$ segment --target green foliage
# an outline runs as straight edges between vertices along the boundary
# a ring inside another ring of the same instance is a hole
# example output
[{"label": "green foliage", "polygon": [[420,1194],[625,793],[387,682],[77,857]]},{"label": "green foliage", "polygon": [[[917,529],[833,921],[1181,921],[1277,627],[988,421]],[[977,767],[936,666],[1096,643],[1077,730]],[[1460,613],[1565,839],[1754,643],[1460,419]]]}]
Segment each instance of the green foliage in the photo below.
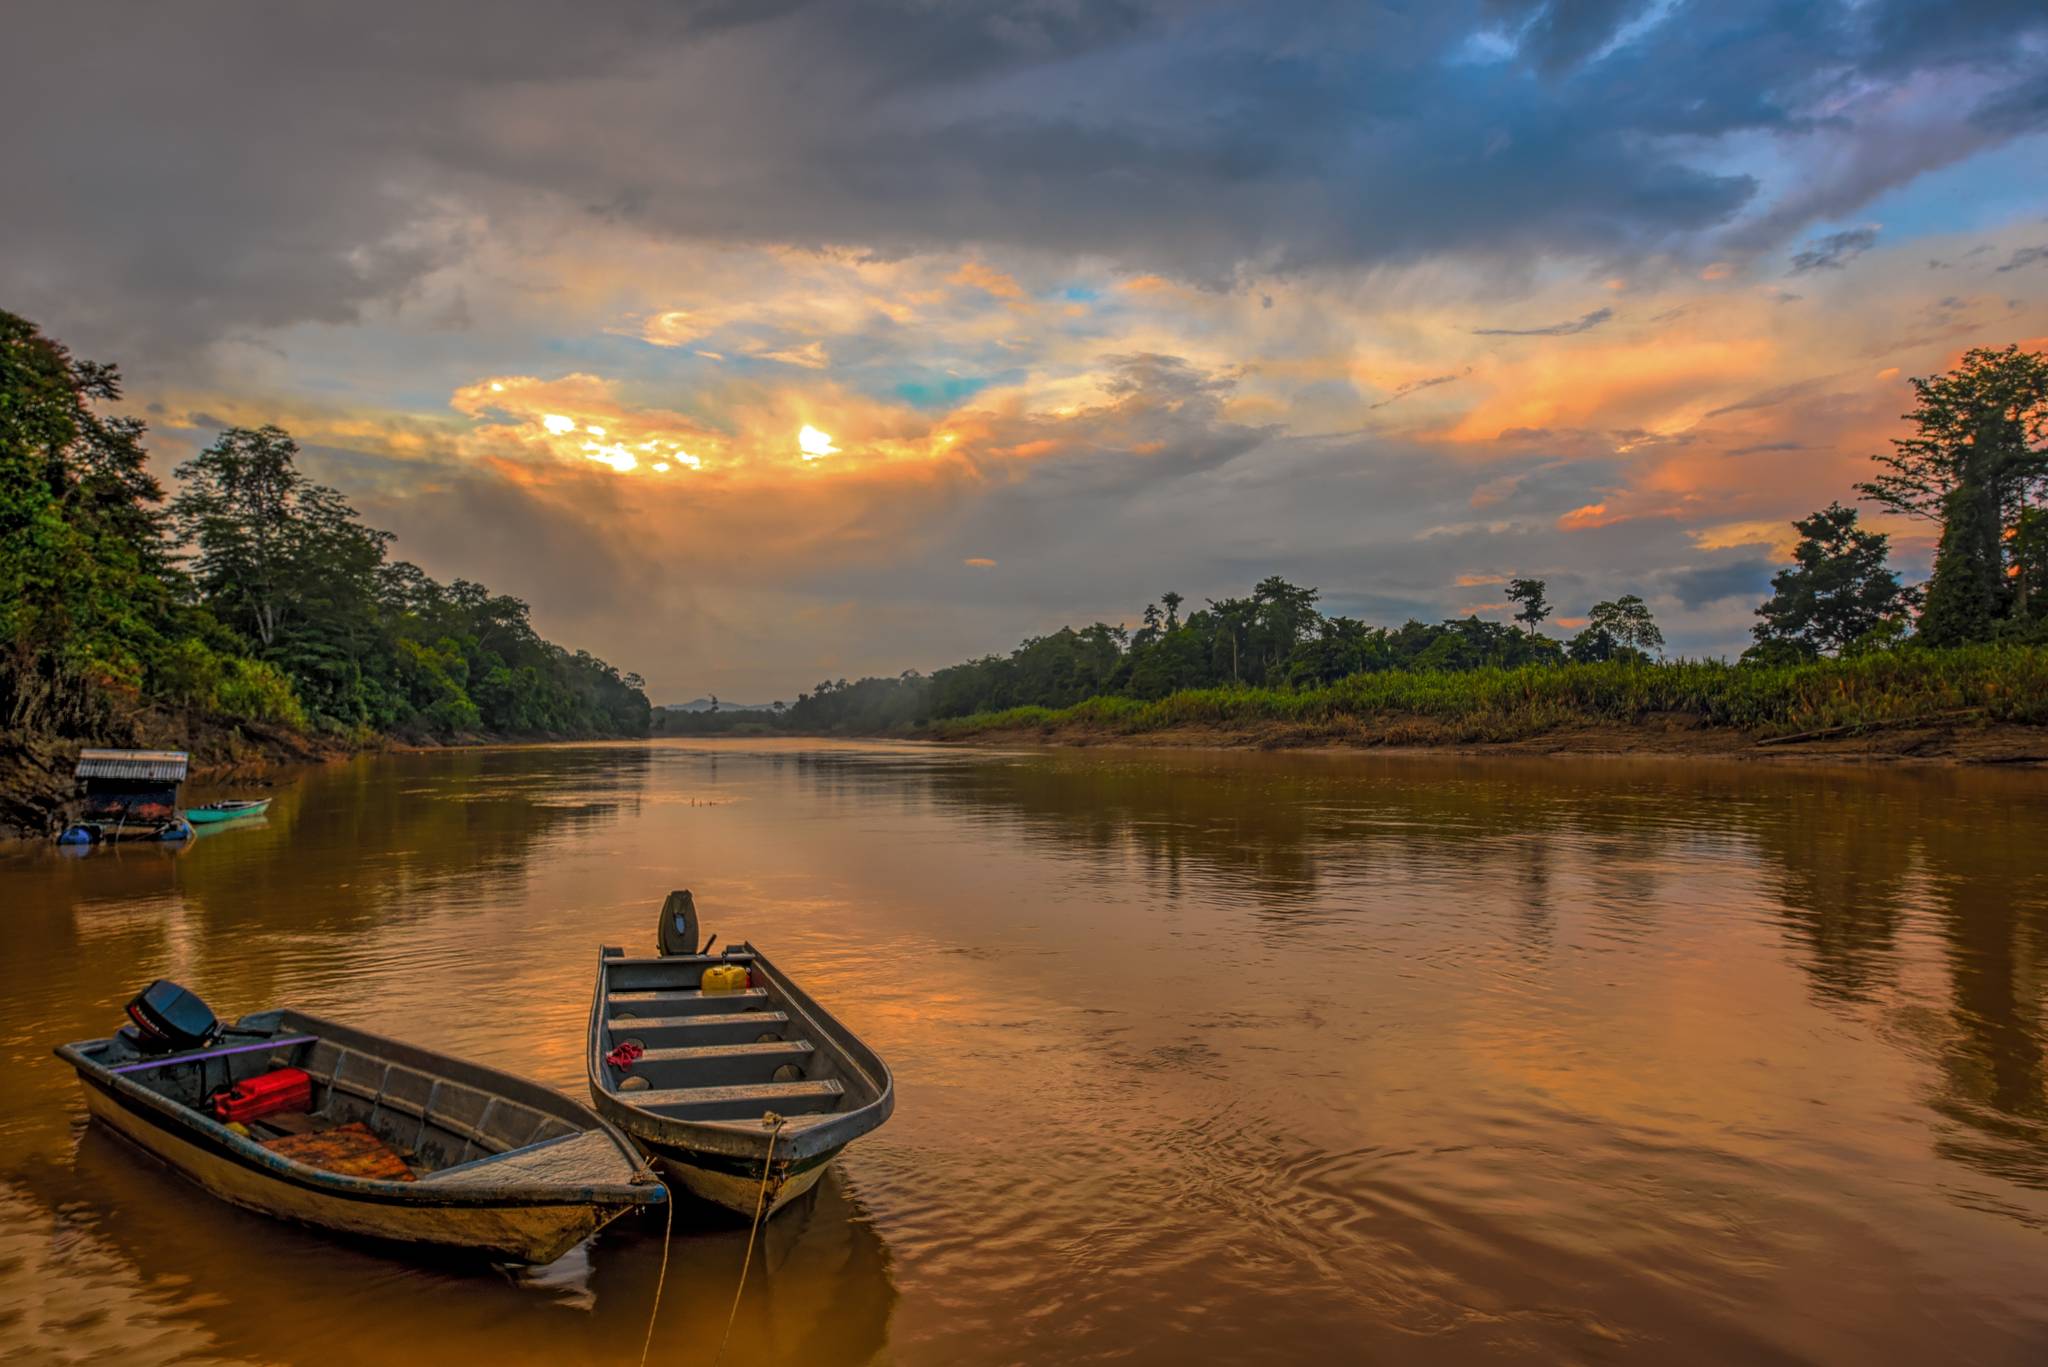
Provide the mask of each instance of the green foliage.
[{"label": "green foliage", "polygon": [[1528,578],[1515,578],[1509,584],[1505,593],[1510,600],[1520,605],[1515,617],[1531,634],[1551,614],[1552,608],[1546,597],[1547,585],[1543,580]]},{"label": "green foliage", "polygon": [[1797,642],[1811,653],[1839,653],[1851,644],[1868,638],[1890,620],[1901,621],[1913,598],[1887,566],[1889,537],[1858,528],[1856,511],[1833,502],[1828,507],[1792,524],[1801,538],[1794,551],[1796,564],[1773,576],[1773,596],[1756,610],[1761,621],[1752,629],[1758,643]]},{"label": "green foliage", "polygon": [[[23,319],[0,312],[0,717],[12,729],[85,737],[103,729],[114,697],[178,708],[234,722],[264,722],[354,736],[393,730],[440,738],[481,731],[537,736],[646,734],[650,712],[640,681],[583,652],[572,653],[539,638],[524,603],[461,580],[443,587],[410,565],[385,559],[389,535],[363,525],[342,495],[303,476],[296,443],[280,428],[231,429],[177,472],[184,485],[165,516],[162,489],[148,473],[140,423],[98,415],[94,403],[120,397],[112,368],[76,360]],[[172,555],[171,527],[192,552],[188,570]]]},{"label": "green foliage", "polygon": [[2001,350],[1972,349],[1953,372],[1911,380],[1916,396],[1912,436],[1893,441],[1894,452],[1873,457],[1886,473],[1857,487],[1866,497],[1898,512],[1939,520],[1942,530],[1920,625],[1921,639],[1935,646],[1986,640],[2002,634],[2000,624],[2027,611],[2013,545],[2022,516],[2048,492],[2048,357],[2009,346]]},{"label": "green foliage", "polygon": [[91,405],[119,396],[118,376],[111,368],[78,360],[19,316],[0,311],[0,722],[7,731],[73,733],[95,724],[104,711],[107,691],[133,693],[161,644],[176,581],[160,549],[161,489],[148,473],[136,423],[100,418]]},{"label": "green foliage", "polygon": [[1587,632],[1608,638],[1618,651],[1634,653],[1639,656],[1662,651],[1665,641],[1647,606],[1639,596],[1630,594],[1615,600],[1596,603],[1589,613]]},{"label": "green foliage", "polygon": [[308,719],[294,691],[291,679],[282,671],[263,661],[239,657],[226,659],[223,675],[213,692],[212,711],[228,719],[273,722],[304,730]]},{"label": "green foliage", "polygon": [[[1247,597],[1217,600],[1181,619],[1179,594],[1162,595],[1165,613],[1148,608],[1134,634],[1100,623],[1029,639],[1014,650],[919,675],[822,683],[769,723],[802,732],[867,734],[918,729],[928,724],[1020,708],[1060,709],[1154,702],[1205,690],[1317,690],[1357,676],[1398,671],[1440,673],[1561,664],[1566,650],[1552,639],[1474,616],[1431,625],[1413,620],[1391,630],[1316,611],[1319,592],[1276,577],[1265,578]],[[666,729],[697,734],[729,729],[702,717],[664,719]]]},{"label": "green foliage", "polygon": [[1262,723],[1285,723],[1309,736],[1351,734],[1369,723],[1427,722],[1455,740],[1500,742],[1540,735],[1559,726],[1602,722],[1633,724],[1652,714],[1778,734],[1897,721],[1962,710],[1978,710],[1993,720],[2048,724],[2048,648],[1999,645],[1948,651],[1907,650],[1783,665],[1683,661],[1646,668],[1626,662],[1474,670],[1462,673],[1406,670],[1357,675],[1326,687],[1298,691],[1218,688],[1185,691],[1157,701],[1101,696],[1065,709],[1026,707],[937,722],[932,733],[953,739],[985,731],[1077,727],[1132,735],[1184,727],[1242,728]]}]

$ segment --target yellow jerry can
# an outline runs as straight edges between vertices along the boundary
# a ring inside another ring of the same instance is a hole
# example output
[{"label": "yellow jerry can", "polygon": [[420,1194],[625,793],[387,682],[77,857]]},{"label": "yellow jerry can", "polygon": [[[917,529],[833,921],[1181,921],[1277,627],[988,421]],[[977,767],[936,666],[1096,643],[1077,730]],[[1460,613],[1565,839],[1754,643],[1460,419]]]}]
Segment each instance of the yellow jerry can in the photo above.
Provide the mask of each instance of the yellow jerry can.
[{"label": "yellow jerry can", "polygon": [[700,980],[700,991],[709,994],[745,990],[749,985],[749,973],[744,967],[734,964],[715,964],[705,969]]}]

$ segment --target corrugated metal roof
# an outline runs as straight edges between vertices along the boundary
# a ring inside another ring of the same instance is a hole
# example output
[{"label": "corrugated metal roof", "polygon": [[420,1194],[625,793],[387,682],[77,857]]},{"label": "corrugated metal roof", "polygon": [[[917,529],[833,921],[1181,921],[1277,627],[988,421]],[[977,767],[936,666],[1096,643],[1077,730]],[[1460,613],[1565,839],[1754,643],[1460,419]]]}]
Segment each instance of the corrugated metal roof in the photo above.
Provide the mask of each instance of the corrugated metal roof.
[{"label": "corrugated metal roof", "polygon": [[81,752],[75,775],[80,779],[97,778],[182,782],[187,777],[188,757],[187,752],[86,749]]}]

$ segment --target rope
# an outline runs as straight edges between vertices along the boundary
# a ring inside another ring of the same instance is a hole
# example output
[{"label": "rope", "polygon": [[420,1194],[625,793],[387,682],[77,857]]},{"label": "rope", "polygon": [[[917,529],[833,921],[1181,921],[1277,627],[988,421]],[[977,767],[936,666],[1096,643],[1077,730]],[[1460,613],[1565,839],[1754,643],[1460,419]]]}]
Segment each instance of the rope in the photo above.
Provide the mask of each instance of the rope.
[{"label": "rope", "polygon": [[717,1353],[714,1357],[712,1367],[716,1367],[722,1359],[735,1323],[751,1261],[751,1256],[762,1220],[772,1167],[772,1158],[776,1140],[784,1123],[783,1118],[771,1111],[764,1113],[763,1124],[771,1129],[755,1212],[740,1276],[728,1322]]},{"label": "rope", "polygon": [[658,1314],[659,1305],[664,1285],[673,1221],[673,1211],[676,1198],[673,1190],[665,1191],[665,1223],[661,1262],[654,1299],[640,1361],[641,1367],[645,1367],[649,1352]]}]

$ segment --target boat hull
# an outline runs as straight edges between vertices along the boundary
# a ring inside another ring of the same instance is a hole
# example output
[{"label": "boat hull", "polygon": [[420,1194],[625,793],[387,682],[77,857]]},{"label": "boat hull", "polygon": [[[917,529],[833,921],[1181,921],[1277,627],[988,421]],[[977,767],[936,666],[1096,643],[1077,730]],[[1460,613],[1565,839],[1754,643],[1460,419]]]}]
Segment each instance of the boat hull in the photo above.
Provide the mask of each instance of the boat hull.
[{"label": "boat hull", "polygon": [[222,1200],[273,1217],[335,1233],[454,1256],[539,1264],[550,1263],[631,1207],[603,1208],[580,1202],[458,1206],[397,1202],[303,1186],[244,1163],[231,1151],[208,1142],[205,1136],[173,1127],[146,1108],[133,1107],[87,1078],[83,1080],[89,1116]]},{"label": "boat hull", "polygon": [[751,1219],[759,1208],[765,1219],[810,1191],[821,1180],[838,1149],[797,1165],[785,1166],[778,1162],[768,1181],[764,1210],[762,1174],[757,1166],[752,1172],[739,1171],[731,1160],[666,1144],[626,1131],[653,1161],[658,1171],[697,1199]]},{"label": "boat hull", "polygon": [[[748,943],[718,956],[683,954],[631,960],[616,948],[602,950],[589,1025],[588,1090],[596,1114],[623,1134],[684,1192],[744,1217],[773,1214],[812,1190],[841,1151],[882,1124],[893,1110],[893,1082],[885,1063]],[[742,991],[706,991],[700,986],[708,968],[744,967],[753,985]],[[656,1043],[621,1067],[608,1054],[638,1033]],[[618,1084],[628,1067],[653,1084],[624,1092]],[[760,1123],[773,1114],[783,1118],[773,1131]],[[791,1059],[797,1078],[784,1079]]]},{"label": "boat hull", "polygon": [[217,824],[264,815],[270,805],[268,801],[227,809],[208,807],[186,809],[183,814],[186,820],[196,825]]}]

